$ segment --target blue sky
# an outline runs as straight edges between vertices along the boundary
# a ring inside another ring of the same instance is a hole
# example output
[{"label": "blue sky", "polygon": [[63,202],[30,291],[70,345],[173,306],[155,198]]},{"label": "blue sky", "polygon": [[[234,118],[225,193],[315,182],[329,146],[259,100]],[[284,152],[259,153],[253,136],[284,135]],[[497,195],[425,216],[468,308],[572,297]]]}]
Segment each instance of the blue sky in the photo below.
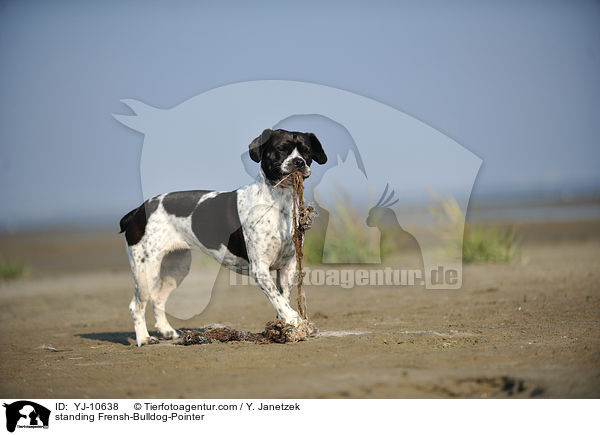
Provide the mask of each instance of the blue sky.
[{"label": "blue sky", "polygon": [[600,2],[539,1],[509,2],[280,2],[149,2],[5,1],[0,4],[0,56],[2,67],[0,90],[0,229],[14,229],[34,224],[115,220],[141,200],[139,161],[143,136],[114,121],[111,114],[129,112],[118,100],[131,97],[161,108],[169,108],[205,91],[240,81],[272,79],[305,81],[339,88],[380,101],[419,119],[468,148],[484,161],[475,186],[474,199],[483,199],[497,193],[550,192],[558,197],[568,190],[600,188],[600,134]]}]

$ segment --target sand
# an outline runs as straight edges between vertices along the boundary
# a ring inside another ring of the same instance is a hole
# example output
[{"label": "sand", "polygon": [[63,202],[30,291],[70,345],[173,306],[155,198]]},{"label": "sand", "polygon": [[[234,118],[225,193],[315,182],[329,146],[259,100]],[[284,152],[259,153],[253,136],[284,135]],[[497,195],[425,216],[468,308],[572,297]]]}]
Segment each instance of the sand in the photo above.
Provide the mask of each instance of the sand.
[{"label": "sand", "polygon": [[[600,397],[600,221],[520,226],[523,243],[520,258],[508,264],[472,264],[464,267],[462,290],[433,291],[416,288],[357,287],[352,289],[306,286],[309,314],[321,332],[316,338],[298,343],[258,344],[249,342],[215,343],[192,346],[179,346],[167,341],[139,348],[134,345],[133,327],[127,307],[132,294],[132,284],[122,240],[115,232],[35,233],[0,236],[0,253],[28,262],[28,276],[19,280],[0,282],[1,325],[0,350],[0,395],[9,398],[124,398],[143,397],[166,398],[280,398],[521,397]],[[216,323],[258,333],[274,315],[269,303],[256,287],[228,286],[229,273],[223,270],[217,279],[223,289],[215,291],[206,311],[188,320],[169,319],[175,328],[188,329]],[[152,331],[153,317],[148,309],[148,327]]]}]

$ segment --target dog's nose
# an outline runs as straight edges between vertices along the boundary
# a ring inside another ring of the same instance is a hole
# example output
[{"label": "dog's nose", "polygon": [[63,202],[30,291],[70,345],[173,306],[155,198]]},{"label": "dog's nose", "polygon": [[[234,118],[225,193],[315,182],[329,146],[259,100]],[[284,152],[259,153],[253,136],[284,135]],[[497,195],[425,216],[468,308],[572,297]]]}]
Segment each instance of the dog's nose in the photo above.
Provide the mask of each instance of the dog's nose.
[{"label": "dog's nose", "polygon": [[304,167],[305,165],[305,161],[301,158],[295,157],[297,158],[292,159],[292,163],[293,165],[296,169],[300,169]]}]

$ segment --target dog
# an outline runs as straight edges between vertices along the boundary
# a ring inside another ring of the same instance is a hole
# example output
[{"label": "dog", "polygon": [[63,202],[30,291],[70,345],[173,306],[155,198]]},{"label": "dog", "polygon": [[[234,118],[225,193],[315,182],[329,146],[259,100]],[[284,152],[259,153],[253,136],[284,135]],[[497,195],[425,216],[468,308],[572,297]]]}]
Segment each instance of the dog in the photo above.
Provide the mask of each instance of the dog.
[{"label": "dog", "polygon": [[[152,304],[158,331],[166,340],[180,337],[166,319],[165,306],[170,293],[178,287],[190,270],[192,249],[200,249],[224,266],[239,273],[249,274],[265,294],[275,310],[277,317],[296,328],[305,322],[289,304],[291,288],[296,281],[296,264],[295,249],[292,241],[293,225],[292,207],[293,191],[291,177],[292,172],[300,172],[305,179],[310,176],[312,161],[322,165],[327,162],[327,157],[320,142],[313,133],[307,133],[267,129],[249,144],[249,157],[261,166],[256,181],[237,190],[226,192],[201,190],[173,192],[153,197],[125,215],[120,221],[120,230],[125,236],[128,256],[134,281],[134,295],[129,306],[135,329],[137,346],[156,343],[157,339],[149,335],[145,320],[145,310],[149,300]],[[271,276],[271,270],[276,270],[277,282]]]}]

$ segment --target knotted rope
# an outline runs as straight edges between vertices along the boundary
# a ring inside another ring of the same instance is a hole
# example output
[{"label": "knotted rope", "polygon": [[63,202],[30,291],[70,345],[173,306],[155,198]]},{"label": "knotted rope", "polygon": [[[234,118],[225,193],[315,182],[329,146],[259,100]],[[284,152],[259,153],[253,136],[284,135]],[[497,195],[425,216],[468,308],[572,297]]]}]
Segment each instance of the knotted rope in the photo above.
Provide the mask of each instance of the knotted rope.
[{"label": "knotted rope", "polygon": [[293,204],[293,231],[292,240],[295,246],[298,296],[297,297],[298,313],[304,320],[308,320],[306,303],[306,299],[302,289],[304,274],[303,269],[303,243],[305,231],[309,228],[312,223],[312,218],[315,213],[314,207],[310,206],[304,206],[303,189],[303,175],[299,172],[292,173],[292,185],[294,193],[292,200]]}]

